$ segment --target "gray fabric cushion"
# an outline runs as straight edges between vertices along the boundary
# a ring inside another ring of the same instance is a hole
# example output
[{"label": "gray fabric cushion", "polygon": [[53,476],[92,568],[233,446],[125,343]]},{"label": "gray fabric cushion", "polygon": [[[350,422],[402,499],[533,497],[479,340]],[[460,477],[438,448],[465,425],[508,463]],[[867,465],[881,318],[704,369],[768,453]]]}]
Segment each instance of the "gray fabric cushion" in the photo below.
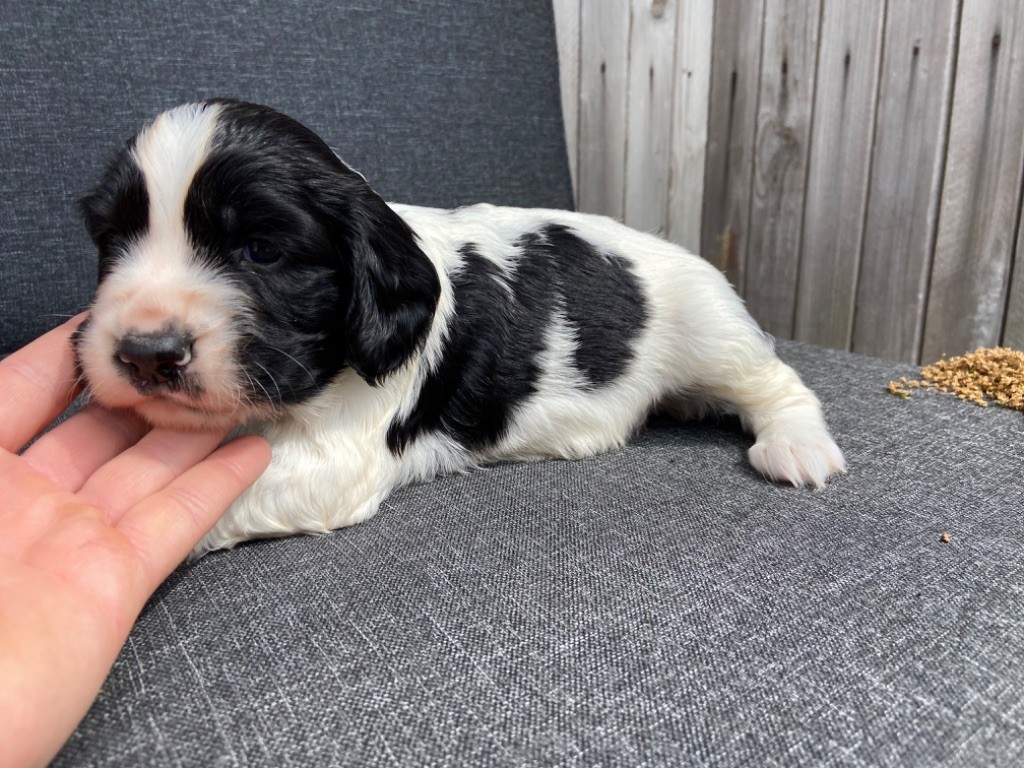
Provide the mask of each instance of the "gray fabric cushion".
[{"label": "gray fabric cushion", "polygon": [[925,393],[905,402],[884,392],[886,382],[906,368],[787,342],[781,352],[819,393],[851,471],[817,493],[770,485],[751,471],[744,454],[751,441],[731,421],[682,425],[656,420],[623,451],[580,461],[506,465],[403,489],[369,522],[334,534],[248,544],[181,568],[146,608],[93,709],[56,762],[57,766],[759,765],[1020,765],[1024,758],[1024,596],[1021,414]]},{"label": "gray fabric cushion", "polygon": [[0,248],[0,356],[87,304],[94,286],[95,257],[72,205],[94,182],[111,152],[158,112],[182,102],[220,95],[269,104],[309,124],[389,200],[447,207],[481,201],[527,206],[571,207],[571,195],[559,102],[556,49],[550,2],[493,0],[401,0],[384,4],[371,0],[281,0],[266,3],[178,0],[172,3],[100,0],[0,1]]}]

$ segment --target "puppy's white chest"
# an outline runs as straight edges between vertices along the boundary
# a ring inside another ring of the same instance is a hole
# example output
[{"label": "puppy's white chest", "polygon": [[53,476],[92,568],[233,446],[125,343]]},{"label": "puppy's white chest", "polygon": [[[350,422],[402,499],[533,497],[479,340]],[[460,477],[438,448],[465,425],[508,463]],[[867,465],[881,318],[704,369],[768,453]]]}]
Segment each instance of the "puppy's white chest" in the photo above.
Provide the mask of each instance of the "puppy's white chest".
[{"label": "puppy's white chest", "polygon": [[276,423],[252,429],[270,441],[273,459],[264,474],[236,501],[195,550],[195,554],[226,547],[251,538],[300,533],[320,533],[357,523],[373,515],[381,502],[395,486],[402,462],[388,450],[385,435],[398,404],[391,387],[371,388],[354,374],[345,372],[319,397],[298,407]]}]

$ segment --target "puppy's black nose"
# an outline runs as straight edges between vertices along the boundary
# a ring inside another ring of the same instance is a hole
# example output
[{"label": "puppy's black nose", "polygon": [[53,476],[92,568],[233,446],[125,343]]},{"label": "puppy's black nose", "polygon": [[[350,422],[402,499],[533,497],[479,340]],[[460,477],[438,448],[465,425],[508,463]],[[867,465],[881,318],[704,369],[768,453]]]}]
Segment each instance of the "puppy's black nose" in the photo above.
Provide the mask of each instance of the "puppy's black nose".
[{"label": "puppy's black nose", "polygon": [[130,334],[121,340],[116,351],[116,356],[126,368],[129,374],[136,382],[153,385],[176,381],[184,372],[192,357],[193,338],[174,331],[148,334]]}]

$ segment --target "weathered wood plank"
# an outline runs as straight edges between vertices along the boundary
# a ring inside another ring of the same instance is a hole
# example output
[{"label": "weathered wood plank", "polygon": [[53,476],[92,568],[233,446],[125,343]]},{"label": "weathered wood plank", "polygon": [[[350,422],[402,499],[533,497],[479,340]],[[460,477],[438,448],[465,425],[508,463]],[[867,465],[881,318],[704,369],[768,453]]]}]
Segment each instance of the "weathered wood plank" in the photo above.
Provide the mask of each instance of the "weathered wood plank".
[{"label": "weathered wood plank", "polygon": [[792,336],[806,186],[806,177],[818,44],[820,5],[819,0],[767,0],[765,17],[750,218],[750,232],[747,242],[743,291],[749,311],[768,333],[786,338]]},{"label": "weathered wood plank", "polygon": [[742,285],[743,261],[749,229],[749,207],[760,68],[764,0],[750,0],[742,2],[717,2],[715,9],[708,125],[708,135],[702,217],[701,254],[721,269],[734,286]]},{"label": "weathered wood plank", "polygon": [[584,211],[608,215],[621,220],[624,216],[624,186],[629,39],[630,35],[630,4],[621,2],[584,2],[582,6],[580,76],[579,207]]},{"label": "weathered wood plank", "polygon": [[923,14],[918,0],[889,0],[882,56],[874,149],[851,349],[860,353],[916,363],[918,359],[942,181],[947,119],[950,103],[958,15],[957,0],[935,0]]},{"label": "weathered wood plank", "polygon": [[1006,302],[1024,159],[1024,3],[1016,0],[972,0],[965,5],[962,16],[950,132],[938,230],[925,323],[922,358],[926,360],[998,343]]},{"label": "weathered wood plank", "polygon": [[559,71],[563,117],[575,204],[579,205],[579,136],[580,82],[581,0],[553,0],[559,63]]},{"label": "weathered wood plank", "polygon": [[1012,347],[1016,349],[1024,349],[1024,191],[1022,191],[1021,206],[1018,216],[1018,230],[1014,262],[1012,272],[1007,310],[1001,341],[1001,345]]},{"label": "weathered wood plank", "polygon": [[670,156],[667,225],[667,238],[696,253],[700,250],[705,171],[714,14],[714,0],[681,0],[677,15],[675,71]]},{"label": "weathered wood plank", "polygon": [[870,164],[885,0],[847,0],[843,2],[825,2],[823,9],[804,219],[803,243],[800,258],[794,335],[797,339],[841,349],[848,348],[852,333],[857,277],[861,251]]},{"label": "weathered wood plank", "polygon": [[627,138],[624,216],[625,223],[639,230],[660,234],[665,232],[668,201],[669,150],[670,146],[676,24],[678,0],[631,0],[631,28],[629,54],[629,78],[627,108]]}]

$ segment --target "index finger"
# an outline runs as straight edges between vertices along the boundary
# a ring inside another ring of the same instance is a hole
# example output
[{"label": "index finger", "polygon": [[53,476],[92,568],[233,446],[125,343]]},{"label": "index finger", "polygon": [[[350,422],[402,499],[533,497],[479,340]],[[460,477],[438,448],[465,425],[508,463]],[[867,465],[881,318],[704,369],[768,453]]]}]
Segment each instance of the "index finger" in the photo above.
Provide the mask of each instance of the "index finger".
[{"label": "index finger", "polygon": [[142,500],[124,515],[117,527],[128,539],[141,557],[144,564],[142,591],[139,595],[139,606],[189,553],[239,495],[258,478],[269,463],[271,456],[270,445],[262,438],[250,435],[237,438],[223,445],[204,460],[181,475],[162,490]]},{"label": "index finger", "polygon": [[0,362],[0,448],[13,452],[20,449],[69,405],[80,390],[70,338],[86,316],[82,313],[45,334]]}]

